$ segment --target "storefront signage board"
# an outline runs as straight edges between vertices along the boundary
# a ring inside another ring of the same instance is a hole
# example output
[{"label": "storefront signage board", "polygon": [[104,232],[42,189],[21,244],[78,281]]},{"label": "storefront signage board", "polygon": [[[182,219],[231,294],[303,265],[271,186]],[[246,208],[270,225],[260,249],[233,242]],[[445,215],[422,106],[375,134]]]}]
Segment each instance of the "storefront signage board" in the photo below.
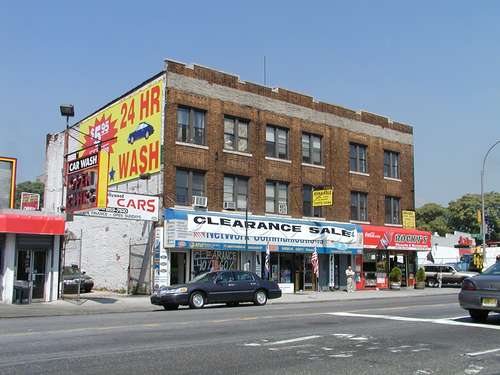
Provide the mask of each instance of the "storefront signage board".
[{"label": "storefront signage board", "polygon": [[294,292],[294,284],[292,283],[278,283],[278,285],[281,290],[283,294],[293,294]]},{"label": "storefront signage board", "polygon": [[168,251],[163,245],[163,227],[156,227],[155,230],[155,240],[153,248],[153,257],[154,289],[158,289],[164,286],[170,286],[170,277],[169,266],[170,262],[168,261],[169,255]]},{"label": "storefront signage board", "polygon": [[403,228],[408,229],[414,229],[416,228],[415,215],[415,211],[409,211],[403,210],[402,212]]},{"label": "storefront signage board", "polygon": [[327,189],[323,190],[314,190],[313,193],[313,201],[312,203],[313,207],[328,206],[334,205],[333,204],[333,189]]},{"label": "storefront signage board", "polygon": [[0,157],[0,209],[5,209],[14,208],[15,200],[16,172],[17,166],[17,159],[8,157]]},{"label": "storefront signage board", "polygon": [[383,227],[379,226],[362,225],[364,248],[371,249],[405,250],[429,250],[431,247],[431,233],[427,232],[400,228]]},{"label": "storefront signage board", "polygon": [[21,196],[20,209],[23,210],[39,210],[40,200],[40,194],[35,193],[21,192]]}]

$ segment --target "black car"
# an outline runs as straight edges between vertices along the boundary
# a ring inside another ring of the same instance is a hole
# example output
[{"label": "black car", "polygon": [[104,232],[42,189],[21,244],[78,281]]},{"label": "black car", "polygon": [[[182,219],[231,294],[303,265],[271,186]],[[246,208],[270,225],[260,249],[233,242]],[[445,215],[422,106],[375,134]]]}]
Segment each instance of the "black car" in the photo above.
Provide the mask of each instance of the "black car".
[{"label": "black car", "polygon": [[219,303],[225,303],[230,306],[236,305],[240,302],[252,302],[257,305],[265,305],[268,299],[280,298],[282,293],[279,287],[275,282],[262,279],[254,273],[243,271],[220,271],[201,274],[191,281],[185,284],[163,287],[155,291],[151,296],[151,303],[155,305],[160,305],[169,310],[177,309],[181,305],[188,305],[192,308],[197,309],[204,307],[206,304]]},{"label": "black car", "polygon": [[84,272],[80,272],[78,266],[72,265],[74,266],[64,266],[63,271],[64,293],[71,294],[78,292],[78,285],[80,282],[80,292],[85,293],[90,293],[94,285],[94,280]]}]

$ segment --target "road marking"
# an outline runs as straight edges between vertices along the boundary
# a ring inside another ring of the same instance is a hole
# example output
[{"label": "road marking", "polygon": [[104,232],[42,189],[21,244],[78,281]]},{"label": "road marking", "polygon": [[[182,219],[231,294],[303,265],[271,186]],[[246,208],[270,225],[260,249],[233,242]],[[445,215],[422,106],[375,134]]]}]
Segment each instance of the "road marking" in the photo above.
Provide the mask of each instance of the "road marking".
[{"label": "road marking", "polygon": [[486,354],[494,353],[495,352],[499,352],[500,350],[500,348],[495,348],[497,349],[493,349],[480,352],[470,353],[466,353],[466,355],[471,357],[480,356]]},{"label": "road marking", "polygon": [[369,318],[391,320],[397,321],[416,322],[420,322],[436,324],[449,325],[461,326],[479,328],[483,328],[496,330],[500,330],[500,326],[484,324],[477,323],[463,322],[458,322],[453,320],[445,319],[414,318],[410,317],[397,316],[385,315],[363,314],[354,313],[346,312],[333,312],[331,313],[324,313],[328,315],[348,317],[354,317]]},{"label": "road marking", "polygon": [[295,345],[282,347],[276,348],[269,348],[270,351],[278,351],[294,349],[299,348],[311,347],[314,345],[308,344],[303,344],[299,345]]},{"label": "road marking", "polygon": [[264,344],[269,346],[272,345],[279,345],[284,344],[297,342],[309,340],[314,339],[322,337],[318,335],[311,335],[313,336],[308,336],[291,339],[283,340]]}]

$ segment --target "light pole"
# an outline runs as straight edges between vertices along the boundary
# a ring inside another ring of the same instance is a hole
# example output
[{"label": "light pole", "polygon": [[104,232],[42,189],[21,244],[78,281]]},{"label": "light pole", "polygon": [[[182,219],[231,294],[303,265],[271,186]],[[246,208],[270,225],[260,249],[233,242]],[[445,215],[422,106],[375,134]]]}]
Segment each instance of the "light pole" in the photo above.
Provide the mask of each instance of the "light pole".
[{"label": "light pole", "polygon": [[500,143],[500,140],[497,140],[488,150],[485,155],[483,159],[482,167],[481,172],[481,199],[482,213],[481,228],[483,252],[483,269],[486,262],[486,244],[485,221],[485,215],[484,192],[484,181],[485,165],[487,157],[494,147]]}]

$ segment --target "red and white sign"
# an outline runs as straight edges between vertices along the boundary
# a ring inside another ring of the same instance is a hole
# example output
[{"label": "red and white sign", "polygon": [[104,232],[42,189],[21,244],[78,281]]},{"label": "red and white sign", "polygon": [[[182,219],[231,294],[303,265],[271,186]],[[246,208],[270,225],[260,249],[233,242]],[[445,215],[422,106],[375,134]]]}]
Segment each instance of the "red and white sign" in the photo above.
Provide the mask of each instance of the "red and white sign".
[{"label": "red and white sign", "polygon": [[381,226],[361,225],[363,232],[363,236],[364,248],[373,249],[404,250],[431,250],[431,233],[429,232],[407,229]]},{"label": "red and white sign", "polygon": [[81,215],[86,216],[112,218],[132,220],[159,221],[159,197],[155,196],[147,195],[134,194],[115,191],[108,191],[108,204],[107,208],[93,210],[81,213]]},{"label": "red and white sign", "polygon": [[40,194],[34,193],[22,192],[21,195],[20,209],[23,210],[39,210],[40,200]]}]

